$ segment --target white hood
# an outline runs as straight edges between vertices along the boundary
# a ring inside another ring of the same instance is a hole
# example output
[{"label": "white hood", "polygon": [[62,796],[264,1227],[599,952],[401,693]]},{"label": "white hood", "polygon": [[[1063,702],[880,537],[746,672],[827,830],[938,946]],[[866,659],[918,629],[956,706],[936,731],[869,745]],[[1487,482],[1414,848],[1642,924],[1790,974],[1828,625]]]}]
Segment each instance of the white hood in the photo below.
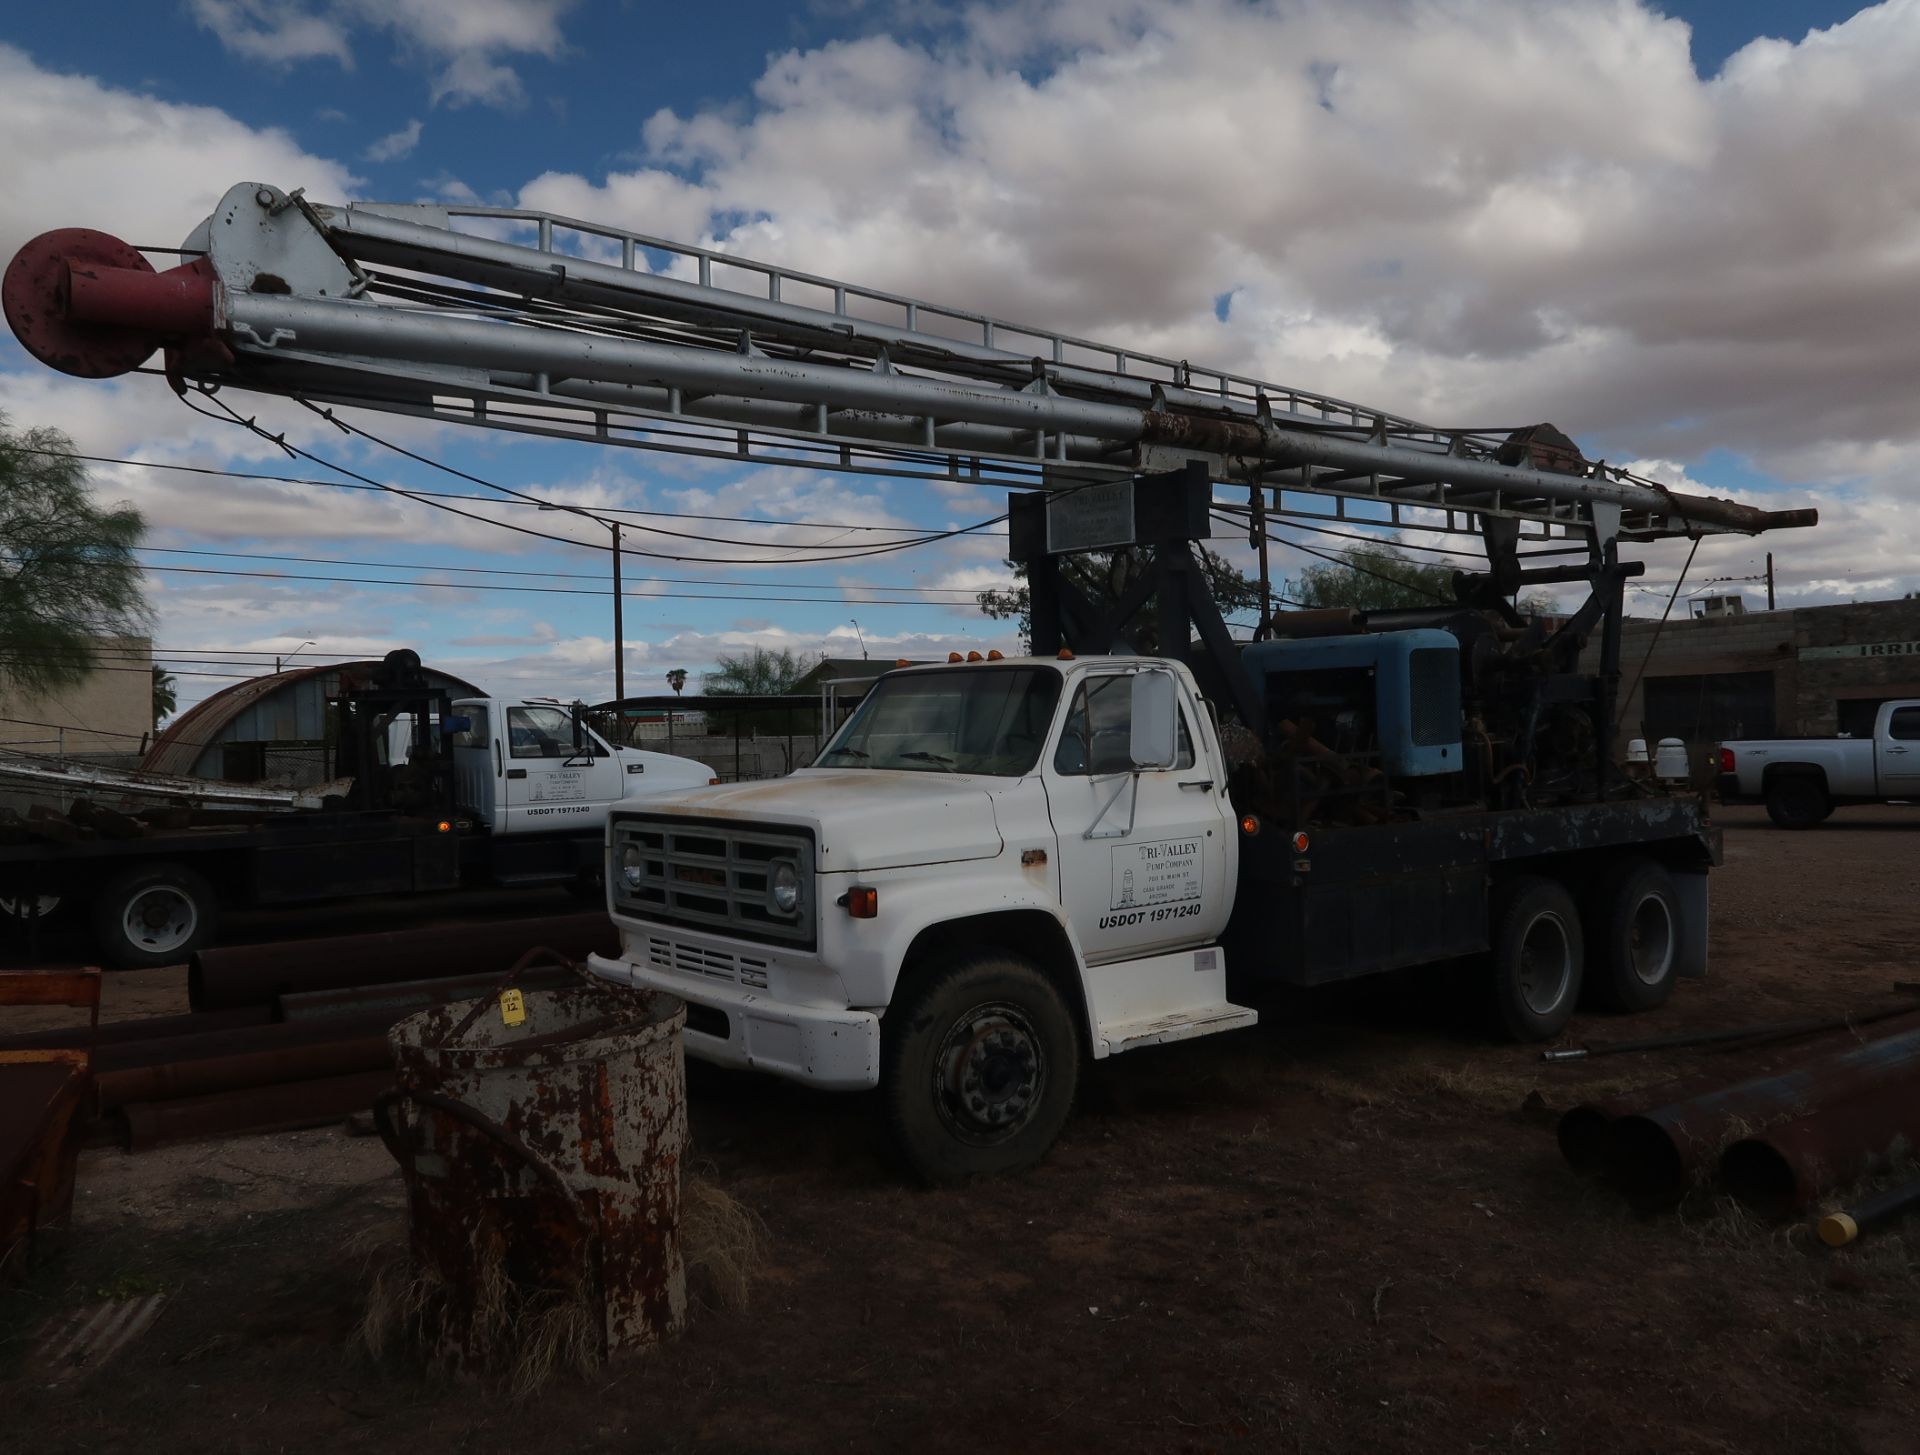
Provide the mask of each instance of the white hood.
[{"label": "white hood", "polygon": [[806,769],[783,778],[712,787],[660,807],[680,815],[769,824],[805,825],[814,828],[818,850],[817,865],[822,872],[862,872],[997,856],[1003,847],[986,781],[966,775],[857,769]]}]

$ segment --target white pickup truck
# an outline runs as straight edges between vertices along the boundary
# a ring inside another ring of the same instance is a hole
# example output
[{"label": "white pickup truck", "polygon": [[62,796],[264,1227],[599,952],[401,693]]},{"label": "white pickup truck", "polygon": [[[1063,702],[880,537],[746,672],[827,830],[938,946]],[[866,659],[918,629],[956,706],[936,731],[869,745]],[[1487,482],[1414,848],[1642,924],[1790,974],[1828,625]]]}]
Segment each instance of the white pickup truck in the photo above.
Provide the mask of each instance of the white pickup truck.
[{"label": "white pickup truck", "polygon": [[1784,828],[1808,828],[1823,822],[1837,806],[1898,800],[1920,801],[1920,698],[1885,702],[1878,710],[1872,738],[1736,740],[1720,744],[1718,784],[1721,797],[1727,802],[1763,801],[1774,824]]},{"label": "white pickup truck", "polygon": [[1062,654],[901,669],[883,676],[811,767],[777,780],[720,786],[611,812],[606,846],[610,912],[621,934],[622,953],[589,961],[605,980],[673,993],[688,1004],[685,1043],[691,1056],[832,1089],[878,1089],[896,1146],[928,1181],[1013,1170],[1039,1160],[1064,1125],[1089,1060],[1253,1024],[1257,1014],[1228,993],[1227,956],[1237,959],[1236,986],[1307,985],[1485,952],[1487,1008],[1518,1038],[1557,1035],[1586,982],[1628,1010],[1659,1005],[1678,976],[1705,973],[1707,864],[1715,846],[1696,802],[1659,796],[1308,828],[1236,806],[1214,717],[1187,665],[1166,659]]}]

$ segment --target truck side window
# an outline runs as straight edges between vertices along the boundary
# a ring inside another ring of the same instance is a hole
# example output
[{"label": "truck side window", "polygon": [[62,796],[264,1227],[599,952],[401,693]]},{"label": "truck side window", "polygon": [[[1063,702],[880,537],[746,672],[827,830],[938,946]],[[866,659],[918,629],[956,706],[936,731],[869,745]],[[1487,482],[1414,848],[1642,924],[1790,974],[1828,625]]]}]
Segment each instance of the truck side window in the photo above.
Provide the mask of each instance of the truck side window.
[{"label": "truck side window", "polygon": [[[1131,722],[1131,676],[1115,675],[1089,678],[1077,689],[1054,760],[1055,771],[1063,775],[1099,775],[1132,771],[1130,752]],[[1176,771],[1192,767],[1195,758],[1184,702],[1179,708]]]},{"label": "truck side window", "polygon": [[565,758],[573,755],[573,731],[571,717],[559,708],[541,707],[509,707],[506,713],[509,749],[513,758]]},{"label": "truck side window", "polygon": [[1920,708],[1912,707],[1904,707],[1895,710],[1891,715],[1888,728],[1888,736],[1893,739],[1910,741],[1920,739]]},{"label": "truck side window", "polygon": [[468,719],[468,726],[451,735],[454,747],[467,747],[485,749],[490,746],[488,711],[484,706],[467,707],[461,714]]}]

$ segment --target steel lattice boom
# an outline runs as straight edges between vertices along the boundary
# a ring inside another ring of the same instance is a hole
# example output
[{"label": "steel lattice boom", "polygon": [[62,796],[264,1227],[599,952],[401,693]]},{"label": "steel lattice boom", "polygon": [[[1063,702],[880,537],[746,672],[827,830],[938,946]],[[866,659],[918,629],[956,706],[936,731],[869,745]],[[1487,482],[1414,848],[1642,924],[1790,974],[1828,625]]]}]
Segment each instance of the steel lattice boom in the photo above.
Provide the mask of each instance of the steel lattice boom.
[{"label": "steel lattice boom", "polygon": [[3,284],[7,318],[24,345],[49,366],[93,378],[127,372],[163,346],[176,384],[247,389],[509,430],[743,460],[1033,488],[1084,483],[1202,460],[1215,480],[1271,489],[1268,511],[1444,531],[1476,531],[1490,517],[1534,524],[1530,534],[1687,535],[1813,525],[1814,511],[1768,511],[1722,499],[1682,494],[1528,438],[1445,431],[1339,400],[545,213],[488,208],[316,204],[251,182],[234,187],[186,242],[194,260],[162,274],[116,238],[76,228],[41,235],[15,256]]}]

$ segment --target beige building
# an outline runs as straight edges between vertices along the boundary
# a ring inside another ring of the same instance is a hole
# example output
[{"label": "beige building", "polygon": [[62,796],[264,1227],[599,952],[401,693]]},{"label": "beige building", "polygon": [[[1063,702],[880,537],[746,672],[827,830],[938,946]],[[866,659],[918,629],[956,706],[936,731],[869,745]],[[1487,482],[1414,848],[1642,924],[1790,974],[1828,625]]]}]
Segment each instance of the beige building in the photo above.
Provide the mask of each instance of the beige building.
[{"label": "beige building", "polygon": [[152,733],[152,640],[146,636],[120,636],[100,639],[97,669],[75,686],[41,697],[24,695],[11,686],[0,685],[0,748],[25,752],[90,756],[138,755]]}]

